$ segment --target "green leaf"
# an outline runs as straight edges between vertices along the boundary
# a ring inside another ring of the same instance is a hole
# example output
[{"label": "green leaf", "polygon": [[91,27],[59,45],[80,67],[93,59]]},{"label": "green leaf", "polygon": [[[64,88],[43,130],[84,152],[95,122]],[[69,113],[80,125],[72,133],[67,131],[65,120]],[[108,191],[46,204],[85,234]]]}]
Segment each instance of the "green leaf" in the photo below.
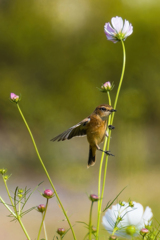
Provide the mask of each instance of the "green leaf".
[{"label": "green leaf", "polygon": [[90,226],[86,223],[81,221],[76,221],[77,223],[81,223],[87,225],[88,227]]},{"label": "green leaf", "polygon": [[31,196],[35,191],[43,182],[44,181],[40,182],[30,194],[27,199],[26,196],[28,192],[30,189],[26,190],[25,195],[25,201],[21,209],[21,211],[22,211],[27,202]]},{"label": "green leaf", "polygon": [[33,207],[21,213],[21,217],[28,213],[34,209],[38,207],[36,206],[34,207]]},{"label": "green leaf", "polygon": [[[68,232],[70,229],[70,228],[67,230],[66,231],[63,235],[62,238],[64,238],[64,237]],[[72,228],[74,226],[73,224]]]},{"label": "green leaf", "polygon": [[[124,190],[128,186],[125,187],[118,193],[118,195],[113,199],[112,203],[111,200],[107,204],[104,210],[103,210],[103,212],[106,211],[109,208]],[[111,203],[110,202],[111,202]]]}]

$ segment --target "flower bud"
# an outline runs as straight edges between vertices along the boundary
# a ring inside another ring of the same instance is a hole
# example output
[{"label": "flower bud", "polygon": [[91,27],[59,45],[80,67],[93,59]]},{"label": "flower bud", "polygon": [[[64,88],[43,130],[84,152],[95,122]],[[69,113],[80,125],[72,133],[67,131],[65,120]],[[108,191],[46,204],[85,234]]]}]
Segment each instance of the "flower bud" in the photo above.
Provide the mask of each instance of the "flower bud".
[{"label": "flower bud", "polygon": [[125,204],[121,201],[119,201],[119,205],[121,206],[125,206]]},{"label": "flower bud", "polygon": [[136,230],[135,226],[129,226],[126,228],[126,232],[127,234],[132,236],[136,231]]},{"label": "flower bud", "polygon": [[10,176],[6,175],[2,178],[6,181],[10,178],[8,177]]},{"label": "flower bud", "polygon": [[7,169],[0,169],[0,174],[4,175],[7,171]]},{"label": "flower bud", "polygon": [[92,233],[96,233],[97,231],[97,230],[93,225],[92,227]]},{"label": "flower bud", "polygon": [[52,190],[48,189],[46,189],[43,194],[44,197],[50,199],[48,198],[52,198],[54,194]]},{"label": "flower bud", "polygon": [[65,229],[63,228],[58,228],[57,231],[57,233],[61,236],[65,233]]},{"label": "flower bud", "polygon": [[23,196],[23,195],[19,193],[18,196],[20,198],[24,197]]},{"label": "flower bud", "polygon": [[101,91],[104,92],[111,91],[113,89],[113,85],[110,85],[112,84],[108,81],[109,82],[105,82],[101,87]]},{"label": "flower bud", "polygon": [[40,204],[37,208],[38,211],[40,212],[44,212],[46,208],[44,204]]},{"label": "flower bud", "polygon": [[146,235],[149,231],[147,228],[143,228],[140,230],[140,234],[143,236]]},{"label": "flower bud", "polygon": [[95,202],[99,200],[99,197],[96,195],[95,194],[91,194],[89,198],[92,202]]},{"label": "flower bud", "polygon": [[23,195],[24,190],[19,188],[18,190],[18,194],[17,194],[20,199],[21,197],[22,199]]},{"label": "flower bud", "polygon": [[109,240],[116,240],[117,238],[117,236],[113,235],[112,234],[109,238]]},{"label": "flower bud", "polygon": [[18,193],[22,193],[21,194],[25,191],[22,189],[18,189]]},{"label": "flower bud", "polygon": [[13,93],[11,93],[10,96],[11,101],[18,103],[20,101],[20,97],[17,95]]},{"label": "flower bud", "polygon": [[129,201],[129,205],[131,208],[135,206],[134,205],[132,201]]}]

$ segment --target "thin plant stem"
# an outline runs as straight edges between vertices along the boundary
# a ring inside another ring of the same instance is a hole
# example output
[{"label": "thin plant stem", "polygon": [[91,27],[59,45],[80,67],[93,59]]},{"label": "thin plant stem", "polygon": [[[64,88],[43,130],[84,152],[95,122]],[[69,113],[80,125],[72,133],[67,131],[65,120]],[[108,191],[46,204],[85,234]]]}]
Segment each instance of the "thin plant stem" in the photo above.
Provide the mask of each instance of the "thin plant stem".
[{"label": "thin plant stem", "polygon": [[17,219],[21,226],[27,238],[27,240],[31,240],[31,239],[28,234],[21,220],[20,214],[19,216],[18,214]]},{"label": "thin plant stem", "polygon": [[0,199],[0,200],[4,205],[10,212],[16,219],[16,214],[12,211],[2,198],[1,196]]},{"label": "thin plant stem", "polygon": [[47,200],[45,210],[42,216],[42,219],[41,223],[38,234],[37,240],[39,240],[42,228],[46,214],[48,205],[48,198]]},{"label": "thin plant stem", "polygon": [[12,206],[15,212],[14,214],[13,212],[7,205],[0,196],[0,199],[5,206],[11,213],[18,221],[22,228],[28,240],[30,240],[30,238],[21,220],[21,218],[20,214],[18,214],[16,207],[13,202],[12,199],[12,198],[9,191],[7,184],[5,179],[3,177],[4,182],[7,192],[8,195]]},{"label": "thin plant stem", "polygon": [[[99,226],[100,222],[101,210],[102,199],[100,198],[101,194],[101,183],[102,173],[102,169],[104,157],[104,154],[106,153],[102,152],[100,164],[99,173],[98,189],[98,195],[100,199],[98,202],[98,212],[97,227],[97,231],[99,235]],[[104,146],[103,147],[103,151],[105,151],[109,137],[109,136],[105,138]],[[107,92],[109,105],[111,106],[111,100],[109,91]],[[111,116],[109,116],[108,122],[108,126],[109,124],[110,126]],[[109,131],[110,133],[110,130]]]},{"label": "thin plant stem", "polygon": [[45,240],[48,240],[47,234],[46,230],[45,221],[43,221],[43,226],[45,238]]},{"label": "thin plant stem", "polygon": [[19,201],[19,216],[21,213],[21,198]]},{"label": "thin plant stem", "polygon": [[60,205],[66,219],[69,225],[72,232],[72,233],[74,240],[76,240],[76,237],[72,226],[70,221],[64,208],[62,203],[54,186],[47,170],[44,164],[40,155],[34,139],[34,138],[25,118],[17,102],[17,106],[21,116],[26,126],[31,138],[36,152],[42,166],[49,181],[51,185],[53,190],[54,190],[54,193]]},{"label": "thin plant stem", "polygon": [[89,240],[91,240],[92,234],[92,212],[93,206],[93,202],[92,200],[90,210],[89,223]]},{"label": "thin plant stem", "polygon": [[[12,200],[12,198],[9,191],[7,184],[7,182],[4,178],[3,176],[3,179],[7,193],[9,197],[12,207],[13,205],[14,211],[15,209],[15,208],[14,204]],[[15,212],[16,212],[17,211],[15,211]]]},{"label": "thin plant stem", "polygon": [[[99,230],[100,220],[101,212],[102,202],[104,194],[105,185],[106,177],[108,162],[108,156],[107,154],[106,159],[104,171],[103,181],[102,190],[98,207],[98,212],[97,229],[96,240],[100,239],[99,238]],[[123,52],[123,62],[121,75],[120,80],[117,91],[115,99],[114,106],[113,108],[116,109],[117,104],[123,80],[125,68],[126,62],[126,55],[124,42],[121,40]],[[111,134],[111,130],[109,130],[109,132],[108,141],[105,141],[104,145],[105,144],[107,143],[107,151],[109,151],[110,142]],[[114,116],[115,112],[113,112],[111,117],[110,124],[111,125],[113,124]],[[100,177],[102,176],[99,176],[99,187],[98,194],[100,191]],[[103,161],[102,158],[103,156],[104,158],[104,154],[102,153],[101,161]],[[102,163],[100,163],[100,167],[102,167]],[[101,170],[100,173],[101,175]]]},{"label": "thin plant stem", "polygon": [[[101,182],[102,168],[104,156],[105,153],[103,152],[102,153],[100,164],[99,173],[98,189],[98,195],[100,198],[101,188]],[[106,136],[103,148],[103,150],[104,152],[105,151],[107,143],[108,138]],[[107,92],[109,105],[111,106],[111,100],[109,91]],[[109,116],[108,122],[108,126],[109,124],[110,126],[111,116]],[[98,207],[99,209],[100,202],[99,200],[98,203]]]},{"label": "thin plant stem", "polygon": [[[114,104],[114,107],[112,108],[116,109],[119,96],[119,95],[121,88],[123,80],[125,70],[126,60],[126,54],[124,42],[121,40],[123,52],[123,63],[121,76],[117,92]],[[113,123],[115,112],[113,112],[111,119],[111,124],[113,124]]]}]

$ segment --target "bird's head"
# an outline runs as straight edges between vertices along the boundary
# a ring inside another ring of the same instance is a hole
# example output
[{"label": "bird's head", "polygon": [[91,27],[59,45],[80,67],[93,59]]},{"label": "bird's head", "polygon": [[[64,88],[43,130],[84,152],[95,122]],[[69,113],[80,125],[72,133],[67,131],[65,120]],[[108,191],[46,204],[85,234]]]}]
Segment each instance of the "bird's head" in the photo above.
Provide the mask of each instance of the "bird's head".
[{"label": "bird's head", "polygon": [[101,117],[102,120],[105,120],[112,112],[116,112],[116,110],[111,107],[112,106],[105,104],[101,104],[103,105],[100,105],[96,108],[94,112]]}]

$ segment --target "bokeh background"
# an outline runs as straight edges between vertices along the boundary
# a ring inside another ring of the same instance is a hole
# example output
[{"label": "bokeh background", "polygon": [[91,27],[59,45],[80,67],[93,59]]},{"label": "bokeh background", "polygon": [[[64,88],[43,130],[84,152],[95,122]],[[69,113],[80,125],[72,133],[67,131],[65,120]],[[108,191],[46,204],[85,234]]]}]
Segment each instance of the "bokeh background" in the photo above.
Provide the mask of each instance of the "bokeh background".
[{"label": "bokeh background", "polygon": [[[160,151],[160,79],[160,2],[155,0],[111,0],[22,0],[0,0],[0,7],[0,160],[0,168],[8,168],[8,174],[12,174],[8,184],[12,195],[17,185],[21,188],[27,187],[33,190],[38,183],[45,181],[32,196],[26,207],[35,206],[46,202],[40,194],[45,189],[50,187],[36,154],[29,135],[16,107],[9,100],[10,91],[22,95],[20,106],[33,133],[41,155],[70,218],[78,238],[82,240],[87,231],[82,224],[75,223],[78,221],[88,221],[90,203],[87,196],[92,193],[97,194],[97,187],[99,164],[101,154],[97,152],[97,161],[95,166],[87,169],[88,151],[88,146],[86,138],[75,138],[69,141],[61,142],[50,142],[50,139],[80,121],[91,113],[98,104],[108,103],[107,95],[98,91],[103,82],[110,81],[116,85],[110,95],[113,103],[120,77],[122,65],[122,48],[120,43],[115,44],[107,40],[103,29],[105,22],[109,22],[113,16],[119,16],[130,21],[134,28],[134,32],[125,42],[127,57],[126,70],[118,104],[114,124],[117,128],[112,132],[111,151],[116,157],[109,158],[109,162],[103,207],[120,192],[123,187],[128,186],[118,199],[127,201],[130,199],[141,203],[144,207],[151,206],[154,216],[154,220],[160,221],[159,199],[160,195],[160,165],[159,161]],[[19,240],[26,239],[18,223],[10,222],[9,214],[1,203],[0,208],[0,239],[8,240],[13,239]],[[49,238],[53,240],[57,227],[69,228],[55,198],[50,201],[49,210],[46,217],[46,222]],[[36,238],[41,218],[40,214],[35,210],[22,219],[32,239]],[[8,203],[9,201],[1,178],[0,185],[0,195]],[[106,231],[101,226],[101,239],[106,239],[107,235]],[[96,227],[97,207],[95,203],[93,222]],[[65,239],[73,239],[70,231]]]}]

